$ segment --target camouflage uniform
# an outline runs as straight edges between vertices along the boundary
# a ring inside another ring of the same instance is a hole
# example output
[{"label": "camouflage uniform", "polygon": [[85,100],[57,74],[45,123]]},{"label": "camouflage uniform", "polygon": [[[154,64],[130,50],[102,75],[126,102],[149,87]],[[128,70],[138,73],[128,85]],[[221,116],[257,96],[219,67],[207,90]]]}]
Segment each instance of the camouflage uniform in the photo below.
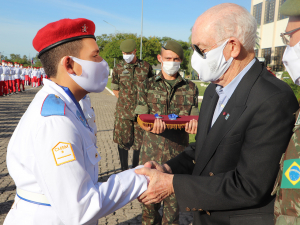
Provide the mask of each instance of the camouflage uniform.
[{"label": "camouflage uniform", "polygon": [[283,175],[285,177],[284,165],[284,161],[292,159],[300,159],[300,123],[299,110],[296,112],[297,118],[293,132],[294,132],[289,143],[288,147],[286,151],[283,155],[280,161],[280,169],[273,190],[272,195],[276,194],[275,205],[275,209],[274,211],[275,215],[275,219],[276,225],[300,225],[300,189],[281,188]]},{"label": "camouflage uniform", "polygon": [[[182,78],[179,74],[173,86],[173,87],[164,80],[162,73],[145,81],[139,86],[137,106],[135,112],[137,114],[152,114],[167,115],[173,113],[179,115],[199,115],[198,104],[198,90],[195,84]],[[189,143],[189,136],[184,129],[179,130],[167,129],[162,133],[157,135],[150,132],[144,132],[140,156],[140,163],[145,163],[152,160],[162,164],[182,152]],[[162,221],[163,224],[178,224],[179,220],[179,211],[175,195],[172,195],[164,200],[163,218]],[[153,204],[148,206],[144,205],[142,218],[143,224],[159,224],[161,220],[158,210],[160,207],[160,203],[158,204]]]},{"label": "camouflage uniform", "polygon": [[112,78],[111,88],[114,90],[119,91],[119,96],[116,107],[115,116],[115,121],[113,137],[114,142],[118,143],[121,148],[129,150],[132,146],[133,150],[140,150],[142,138],[143,129],[137,124],[135,115],[134,110],[136,106],[137,90],[137,86],[147,78],[153,77],[152,71],[152,67],[146,62],[138,59],[134,64],[128,64],[123,60],[113,69]]}]

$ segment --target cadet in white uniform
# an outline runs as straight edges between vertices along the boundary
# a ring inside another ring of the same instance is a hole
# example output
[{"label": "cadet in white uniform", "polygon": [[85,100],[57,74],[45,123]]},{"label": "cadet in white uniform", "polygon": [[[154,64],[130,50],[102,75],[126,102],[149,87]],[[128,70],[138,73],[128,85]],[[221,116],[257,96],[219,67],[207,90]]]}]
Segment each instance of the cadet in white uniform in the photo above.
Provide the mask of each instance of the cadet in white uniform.
[{"label": "cadet in white uniform", "polygon": [[[133,169],[111,176],[107,182],[98,182],[98,163],[101,159],[95,144],[95,134],[88,124],[86,119],[78,102],[89,92],[101,92],[105,88],[108,77],[108,65],[99,55],[99,50],[94,37],[95,26],[92,21],[85,19],[64,19],[50,24],[39,30],[32,44],[38,52],[42,63],[50,80],[45,79],[43,88],[38,92],[20,121],[10,140],[7,151],[7,164],[9,172],[17,187],[17,193],[14,203],[5,220],[4,225],[20,224],[25,225],[44,225],[53,224],[57,225],[96,224],[98,219],[115,211],[142,194],[147,188],[147,180],[145,176],[137,175]],[[57,59],[50,61],[49,57],[58,46],[63,47],[54,53]],[[64,48],[69,50],[67,52],[77,57],[66,56]],[[51,63],[56,66],[50,67]],[[61,34],[60,38],[56,34]]]},{"label": "cadet in white uniform", "polygon": [[2,63],[0,66],[0,96],[3,96],[5,83],[4,82],[4,76],[2,66],[2,64],[4,64],[3,60]]},{"label": "cadet in white uniform", "polygon": [[[24,88],[25,83],[25,79],[26,69],[25,67],[24,69],[22,63],[20,66],[21,71],[20,80],[20,87],[22,92],[22,90],[25,91],[25,86]],[[22,89],[21,87],[22,85]]]}]

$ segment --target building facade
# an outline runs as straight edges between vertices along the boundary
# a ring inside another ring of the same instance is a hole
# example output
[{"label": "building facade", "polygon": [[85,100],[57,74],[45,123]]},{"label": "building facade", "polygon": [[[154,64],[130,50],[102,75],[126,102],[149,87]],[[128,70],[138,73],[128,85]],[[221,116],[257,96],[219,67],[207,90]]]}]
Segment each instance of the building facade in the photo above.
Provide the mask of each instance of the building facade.
[{"label": "building facade", "polygon": [[259,38],[257,44],[255,51],[257,57],[261,57],[265,58],[265,64],[271,64],[273,71],[281,71],[285,70],[284,66],[282,62],[282,57],[286,46],[282,41],[280,34],[285,32],[285,29],[288,22],[288,17],[284,16],[279,13],[279,7],[287,0],[251,0],[251,13],[255,18],[257,22],[258,27],[257,33]]}]

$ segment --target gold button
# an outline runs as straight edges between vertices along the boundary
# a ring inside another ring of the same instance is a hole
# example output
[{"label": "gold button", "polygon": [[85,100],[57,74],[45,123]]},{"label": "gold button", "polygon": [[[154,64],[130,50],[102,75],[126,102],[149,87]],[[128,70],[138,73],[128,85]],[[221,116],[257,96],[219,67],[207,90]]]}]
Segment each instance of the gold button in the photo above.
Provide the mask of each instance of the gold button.
[{"label": "gold button", "polygon": [[98,158],[98,153],[97,154],[96,152],[95,157]]},{"label": "gold button", "polygon": [[190,211],[190,208],[186,207],[186,211]]},{"label": "gold button", "polygon": [[207,215],[211,216],[209,215],[211,215],[209,211],[206,211]]},{"label": "gold button", "polygon": [[213,172],[209,172],[209,176],[214,176],[214,173]]},{"label": "gold button", "polygon": [[94,122],[95,124],[95,119]]},{"label": "gold button", "polygon": [[199,209],[198,211],[203,211],[203,209]]},{"label": "gold button", "polygon": [[195,208],[193,208],[192,211],[197,211],[197,209]]},{"label": "gold button", "polygon": [[96,136],[97,136],[96,132],[95,135]]},{"label": "gold button", "polygon": [[196,163],[194,159],[193,162],[194,165]]}]

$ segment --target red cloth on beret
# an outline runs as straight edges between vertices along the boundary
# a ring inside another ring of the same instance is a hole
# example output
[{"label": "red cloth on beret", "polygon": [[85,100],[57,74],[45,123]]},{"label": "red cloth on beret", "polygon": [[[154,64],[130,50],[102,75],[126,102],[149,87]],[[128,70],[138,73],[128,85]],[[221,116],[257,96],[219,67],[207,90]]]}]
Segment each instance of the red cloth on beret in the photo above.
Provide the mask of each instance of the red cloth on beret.
[{"label": "red cloth on beret", "polygon": [[[162,121],[164,121],[168,129],[180,129],[184,128],[186,123],[193,119],[197,120],[198,122],[198,117],[200,116],[180,116],[175,120],[170,120],[168,116],[169,115],[158,115],[162,117]],[[142,114],[138,116],[137,122],[141,125],[153,127],[154,121],[156,119],[154,115],[150,114]]]},{"label": "red cloth on beret", "polygon": [[79,18],[75,19],[64,19],[54,22],[48,24],[44,27],[39,30],[33,40],[33,46],[39,53],[38,57],[47,51],[59,45],[72,41],[84,38],[95,38],[94,34],[95,30],[95,25],[93,21],[83,18]]}]

